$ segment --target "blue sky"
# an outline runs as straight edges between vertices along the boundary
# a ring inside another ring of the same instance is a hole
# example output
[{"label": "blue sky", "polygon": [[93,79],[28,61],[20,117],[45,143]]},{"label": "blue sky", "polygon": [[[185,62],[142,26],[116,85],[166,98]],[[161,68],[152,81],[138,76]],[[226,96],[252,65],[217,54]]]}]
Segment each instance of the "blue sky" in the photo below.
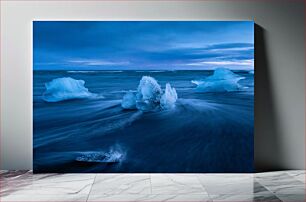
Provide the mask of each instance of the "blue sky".
[{"label": "blue sky", "polygon": [[223,67],[235,70],[250,70],[254,68],[254,25],[253,21],[128,21],[124,22],[114,21],[33,21],[34,43],[34,70],[199,70],[214,69],[219,67]]}]

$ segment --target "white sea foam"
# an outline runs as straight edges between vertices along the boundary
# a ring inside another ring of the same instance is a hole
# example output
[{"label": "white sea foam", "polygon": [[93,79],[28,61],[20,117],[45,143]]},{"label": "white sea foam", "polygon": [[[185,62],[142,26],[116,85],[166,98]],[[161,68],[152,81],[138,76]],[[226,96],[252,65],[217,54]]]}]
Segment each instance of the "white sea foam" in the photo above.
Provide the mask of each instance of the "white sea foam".
[{"label": "white sea foam", "polygon": [[76,161],[85,162],[106,163],[118,163],[125,159],[125,154],[121,149],[117,149],[117,147],[113,148],[112,148],[107,152],[99,151],[95,151],[83,152],[79,154],[81,155],[77,157],[76,160]]},{"label": "white sea foam", "polygon": [[219,68],[214,71],[213,75],[209,76],[202,80],[195,80],[191,81],[192,83],[197,85],[197,86],[196,90],[200,92],[228,92],[237,91],[243,88],[238,83],[241,79],[245,79],[242,77],[234,73],[228,69],[223,68]]},{"label": "white sea foam", "polygon": [[137,71],[135,72],[142,73],[146,73],[147,72],[152,73],[156,73],[167,72],[164,70],[145,70],[147,71],[144,70],[142,71]]},{"label": "white sea foam", "polygon": [[99,71],[92,71],[88,70],[90,71],[78,70],[80,71],[74,70],[76,71],[67,71],[67,73],[94,73]]},{"label": "white sea foam", "polygon": [[67,73],[94,73],[99,72],[114,73],[120,73],[124,71],[119,70],[101,70],[97,71],[93,70],[70,70],[72,71],[67,71]]},{"label": "white sea foam", "polygon": [[124,71],[119,70],[104,70],[101,72],[114,73],[120,73]]},{"label": "white sea foam", "polygon": [[64,77],[62,78],[57,78],[45,84],[46,90],[43,95],[43,100],[47,102],[57,102],[65,100],[74,99],[80,99],[92,97],[96,97],[98,95],[93,93],[92,93],[84,86],[85,82],[84,80],[77,80],[70,77]]}]

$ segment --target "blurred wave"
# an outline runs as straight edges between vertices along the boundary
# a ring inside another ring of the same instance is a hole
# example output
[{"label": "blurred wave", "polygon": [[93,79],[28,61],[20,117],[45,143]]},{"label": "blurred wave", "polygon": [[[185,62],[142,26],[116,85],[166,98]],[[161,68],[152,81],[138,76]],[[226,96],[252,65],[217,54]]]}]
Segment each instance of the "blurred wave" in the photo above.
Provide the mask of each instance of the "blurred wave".
[{"label": "blurred wave", "polygon": [[[33,124],[34,136],[34,172],[41,172],[171,172],[253,172],[253,166],[254,92],[253,75],[246,72],[234,72],[245,79],[239,81],[241,86],[249,87],[241,91],[229,92],[216,92],[198,93],[190,81],[212,76],[212,71],[196,71],[154,72],[150,74],[164,87],[169,80],[179,96],[172,110],[157,110],[145,112],[138,110],[124,110],[121,106],[121,99],[129,89],[136,89],[143,74],[135,72],[121,72],[119,77],[110,72],[100,72],[93,74],[78,74],[54,71],[56,72],[34,72]],[[52,103],[43,101],[42,96],[45,90],[44,84],[52,79],[73,76],[69,74],[73,74],[74,79],[86,81],[86,87],[91,92],[97,94],[103,94],[104,98],[98,99],[75,99]]]}]

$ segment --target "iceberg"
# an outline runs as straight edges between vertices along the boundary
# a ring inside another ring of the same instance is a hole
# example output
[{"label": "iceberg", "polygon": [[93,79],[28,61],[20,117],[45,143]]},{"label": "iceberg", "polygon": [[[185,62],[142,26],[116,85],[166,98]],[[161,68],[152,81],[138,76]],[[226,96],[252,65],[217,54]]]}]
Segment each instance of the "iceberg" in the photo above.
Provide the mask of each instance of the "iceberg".
[{"label": "iceberg", "polygon": [[65,100],[76,99],[81,99],[90,97],[97,96],[96,94],[89,92],[89,90],[84,86],[85,82],[84,80],[77,80],[70,77],[65,77],[61,78],[57,78],[45,84],[46,90],[43,94],[43,98],[42,99],[47,102],[57,102]]},{"label": "iceberg", "polygon": [[196,90],[200,92],[230,92],[237,91],[241,89],[241,87],[238,83],[240,80],[245,78],[238,75],[234,73],[228,69],[222,68],[217,68],[212,75],[202,80],[195,80],[191,81],[192,83],[197,85]]},{"label": "iceberg", "polygon": [[172,86],[168,83],[167,82],[165,92],[164,94],[162,89],[158,83],[153,77],[147,76],[143,76],[139,83],[136,94],[131,92],[126,93],[123,97],[121,104],[122,108],[127,109],[137,109],[143,111],[150,111],[160,107],[163,109],[168,109],[173,108],[178,97],[175,89],[170,87]]},{"label": "iceberg", "polygon": [[249,73],[249,74],[253,74],[254,76],[254,70],[250,70]]},{"label": "iceberg", "polygon": [[175,103],[178,97],[176,92],[175,88],[171,88],[171,86],[168,82],[166,85],[165,93],[162,96],[160,102],[160,106],[164,109],[170,109],[174,107],[175,107]]},{"label": "iceberg", "polygon": [[132,92],[127,92],[123,97],[121,104],[122,108],[127,109],[136,109],[136,95]]},{"label": "iceberg", "polygon": [[149,111],[154,109],[159,105],[160,99],[162,95],[162,90],[160,86],[157,82],[153,77],[145,76],[143,76],[138,86],[136,96],[136,108],[141,110],[144,111]]}]

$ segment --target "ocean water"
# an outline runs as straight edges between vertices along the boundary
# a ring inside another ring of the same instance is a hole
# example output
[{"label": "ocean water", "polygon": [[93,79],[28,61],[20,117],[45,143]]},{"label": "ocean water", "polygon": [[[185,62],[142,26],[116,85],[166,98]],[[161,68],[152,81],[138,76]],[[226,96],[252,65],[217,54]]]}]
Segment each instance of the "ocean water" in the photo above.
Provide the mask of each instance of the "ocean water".
[{"label": "ocean water", "polygon": [[[144,172],[157,173],[165,172],[174,173],[194,172],[198,173],[215,172],[253,172],[253,158],[254,154],[253,141],[254,119],[254,75],[247,71],[235,71],[234,73],[242,77],[238,82],[240,88],[230,92],[200,92],[192,81],[204,79],[213,74],[213,71],[33,71],[33,122],[34,172],[87,172],[140,173]],[[174,108],[165,110],[158,109],[146,112],[138,110],[126,110],[121,107],[121,101],[126,92],[136,91],[142,76],[150,76],[156,79],[164,90],[167,82],[176,89],[178,97]],[[53,102],[44,101],[45,84],[55,78],[70,77],[74,79],[85,81],[85,86],[93,96],[81,99],[72,99]]]}]

